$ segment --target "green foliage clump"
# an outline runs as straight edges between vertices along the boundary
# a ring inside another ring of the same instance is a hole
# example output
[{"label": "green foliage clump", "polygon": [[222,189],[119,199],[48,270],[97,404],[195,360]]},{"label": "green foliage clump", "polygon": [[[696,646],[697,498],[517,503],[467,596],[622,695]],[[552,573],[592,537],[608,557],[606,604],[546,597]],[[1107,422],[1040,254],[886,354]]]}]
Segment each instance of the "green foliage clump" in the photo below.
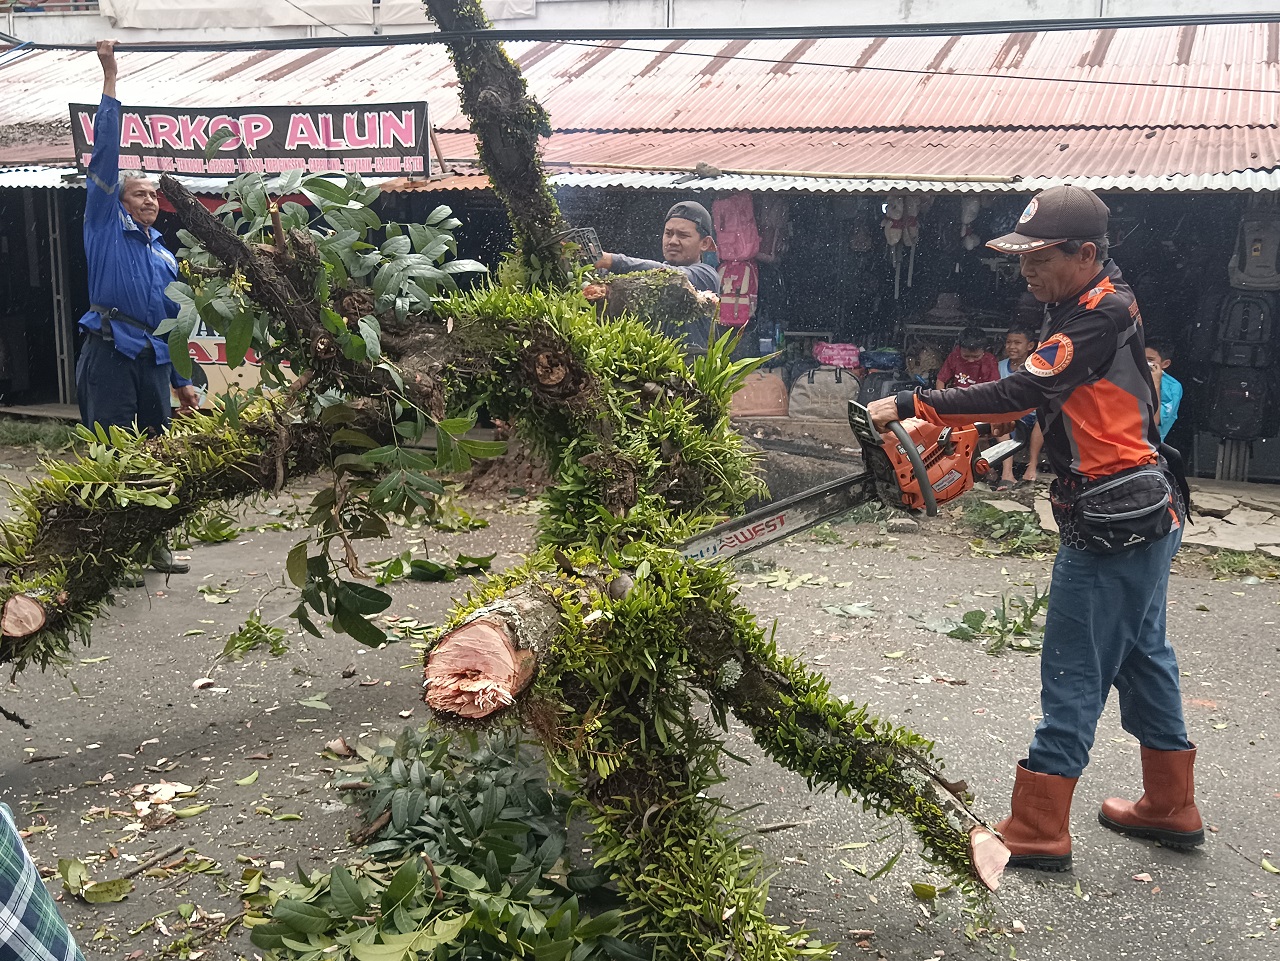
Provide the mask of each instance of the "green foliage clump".
[{"label": "green foliage clump", "polygon": [[449,394],[453,402],[471,409],[484,405],[492,415],[510,423],[551,466],[554,482],[545,495],[548,504],[539,529],[543,543],[618,546],[646,539],[669,544],[704,529],[764,490],[754,471],[754,457],[728,422],[730,397],[759,360],[731,361],[731,333],[714,341],[705,355],[688,360],[675,342],[634,318],[602,319],[579,293],[527,291],[491,286],[454,297],[439,310],[459,320],[457,329],[484,361],[457,367]]},{"label": "green foliage clump", "polygon": [[650,956],[635,938],[635,925],[608,884],[614,869],[606,863],[574,868],[566,854],[569,799],[537,775],[536,760],[511,734],[496,733],[484,739],[405,729],[396,740],[386,739],[375,748],[360,745],[361,762],[345,769],[356,781],[352,791],[377,830],[358,861],[323,872],[298,871],[297,877],[266,880],[255,870],[245,875],[251,941],[272,961],[404,961],[427,957],[437,961],[528,958],[543,961],[641,961]]},{"label": "green foliage clump", "polygon": [[1033,511],[1002,511],[987,504],[976,504],[965,509],[964,518],[981,540],[973,542],[975,549],[985,554],[1024,556],[1041,556],[1056,551],[1058,544],[1058,535],[1044,530],[1041,526],[1038,515]]},{"label": "green foliage clump", "polygon": [[0,417],[0,446],[26,447],[31,446],[46,450],[57,451],[63,450],[76,441],[77,435],[74,425],[56,420]]},{"label": "green foliage clump", "polygon": [[10,662],[15,674],[33,665],[42,669],[66,664],[73,637],[87,642],[90,623],[110,597],[111,585],[122,570],[146,556],[164,532],[210,502],[221,500],[253,484],[244,467],[262,455],[278,414],[276,403],[260,397],[242,410],[235,426],[223,416],[179,419],[162,437],[152,438],[131,429],[76,426],[77,445],[66,459],[42,459],[42,475],[21,486],[11,485],[11,515],[0,524],[0,563],[9,568],[9,579],[0,590],[0,602],[17,593],[28,594],[43,603],[48,618],[44,629],[23,639],[4,638],[0,660]]},{"label": "green foliage clump", "polygon": [[[643,929],[658,958],[721,957],[768,960],[826,953],[805,934],[772,925],[764,911],[765,880],[758,855],[737,843],[738,828],[710,793],[724,779],[720,767],[730,712],[750,728],[757,742],[773,759],[804,777],[811,788],[828,787],[854,795],[878,814],[905,817],[926,844],[925,855],[951,874],[966,893],[975,894],[967,835],[929,789],[937,764],[931,742],[832,695],[826,679],[781,653],[748,611],[739,606],[729,570],[686,560],[667,548],[635,542],[605,556],[585,546],[572,552],[544,547],[523,566],[492,579],[455,612],[445,632],[482,610],[499,609],[515,591],[553,599],[560,618],[554,642],[539,654],[539,673],[518,707],[524,722],[541,737],[551,770],[569,790],[586,801],[598,851],[617,866],[618,887],[644,919]],[[711,723],[694,705],[705,696]],[[719,893],[700,911],[707,890]]]}]

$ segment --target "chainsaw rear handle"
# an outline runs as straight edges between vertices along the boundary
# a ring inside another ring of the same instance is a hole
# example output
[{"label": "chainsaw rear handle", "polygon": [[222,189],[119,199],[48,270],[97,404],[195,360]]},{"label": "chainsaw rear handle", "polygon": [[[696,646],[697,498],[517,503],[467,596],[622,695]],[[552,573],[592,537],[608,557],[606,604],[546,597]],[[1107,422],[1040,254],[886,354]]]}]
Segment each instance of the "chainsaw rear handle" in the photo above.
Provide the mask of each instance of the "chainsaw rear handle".
[{"label": "chainsaw rear handle", "polygon": [[928,473],[914,441],[899,420],[893,420],[887,426],[894,435],[908,459],[925,504],[926,516],[936,516],[938,512],[936,496],[929,479]]}]

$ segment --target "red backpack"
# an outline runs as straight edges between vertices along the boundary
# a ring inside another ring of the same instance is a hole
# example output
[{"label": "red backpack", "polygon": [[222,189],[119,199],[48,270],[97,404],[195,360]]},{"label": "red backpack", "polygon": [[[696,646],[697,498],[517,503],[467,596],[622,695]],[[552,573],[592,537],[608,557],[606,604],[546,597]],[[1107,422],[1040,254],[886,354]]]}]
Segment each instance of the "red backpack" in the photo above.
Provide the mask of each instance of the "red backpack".
[{"label": "red backpack", "polygon": [[732,261],[721,264],[719,269],[720,281],[720,296],[719,319],[720,324],[730,327],[741,328],[754,316],[757,304],[758,282],[756,265],[752,262]]},{"label": "red backpack", "polygon": [[744,191],[715,201],[711,207],[716,235],[717,253],[721,261],[748,261],[756,259],[760,248],[760,236],[756,225],[752,195]]}]

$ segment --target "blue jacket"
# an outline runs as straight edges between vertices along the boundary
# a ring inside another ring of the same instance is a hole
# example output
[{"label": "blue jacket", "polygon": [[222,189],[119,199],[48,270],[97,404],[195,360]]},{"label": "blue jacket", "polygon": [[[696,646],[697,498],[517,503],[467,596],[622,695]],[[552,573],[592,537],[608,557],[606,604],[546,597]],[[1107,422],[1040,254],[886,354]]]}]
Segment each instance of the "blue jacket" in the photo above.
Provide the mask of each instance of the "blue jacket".
[{"label": "blue jacket", "polygon": [[[84,245],[87,259],[90,304],[116,309],[154,329],[167,318],[177,316],[179,306],[165,296],[165,288],[179,276],[176,257],[162,245],[160,232],[136,223],[119,202],[120,101],[103,95],[94,122],[94,149],[88,170],[84,224]],[[171,363],[167,342],[126,322],[117,320],[110,322],[116,350],[135,360],[148,344],[153,348],[157,366]],[[101,332],[102,315],[92,309],[79,320],[80,327],[93,332]],[[170,378],[174,388],[192,383],[171,369]]]}]

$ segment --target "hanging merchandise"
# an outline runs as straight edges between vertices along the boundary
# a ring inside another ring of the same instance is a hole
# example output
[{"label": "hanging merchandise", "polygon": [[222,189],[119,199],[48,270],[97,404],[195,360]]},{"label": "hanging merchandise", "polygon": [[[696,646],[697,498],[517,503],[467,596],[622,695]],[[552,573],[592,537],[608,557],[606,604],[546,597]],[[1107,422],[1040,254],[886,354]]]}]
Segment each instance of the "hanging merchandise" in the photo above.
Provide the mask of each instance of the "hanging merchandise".
[{"label": "hanging merchandise", "polygon": [[763,197],[760,202],[759,230],[760,236],[758,260],[763,263],[775,263],[784,257],[789,241],[791,229],[790,216],[790,201],[779,197]]},{"label": "hanging merchandise", "polygon": [[905,200],[900,197],[890,197],[884,208],[884,216],[881,223],[889,250],[894,269],[894,296],[896,301],[900,298],[901,282],[901,244],[903,233],[903,220],[905,212]]},{"label": "hanging merchandise", "polygon": [[889,247],[895,273],[894,300],[900,299],[903,252],[904,248],[910,249],[907,286],[912,287],[916,244],[919,237],[919,215],[922,203],[917,197],[906,198],[900,196],[889,198],[881,224]]},{"label": "hanging merchandise", "polygon": [[919,235],[919,215],[921,211],[921,202],[919,197],[913,196],[907,198],[905,202],[905,221],[903,229],[903,242],[910,250],[907,277],[907,287],[911,288],[913,284],[914,266]]},{"label": "hanging merchandise", "polygon": [[721,264],[719,269],[720,291],[719,321],[721,325],[741,329],[755,316],[758,300],[758,269],[755,261],[729,261]]},{"label": "hanging merchandise", "polygon": [[741,191],[730,196],[716,200],[711,207],[715,230],[717,252],[721,261],[754,261],[759,254],[761,240],[756,223],[752,196],[749,192]]},{"label": "hanging merchandise", "polygon": [[756,258],[760,251],[761,240],[756,223],[753,197],[749,192],[743,191],[715,201],[711,207],[716,233],[717,250],[720,260],[719,270],[721,298],[719,320],[722,325],[741,329],[754,317],[757,305],[758,283],[758,269]]},{"label": "hanging merchandise", "polygon": [[982,203],[980,197],[972,196],[963,198],[961,203],[960,214],[961,229],[960,234],[965,250],[972,250],[981,245],[982,241],[973,226],[981,210]]}]

